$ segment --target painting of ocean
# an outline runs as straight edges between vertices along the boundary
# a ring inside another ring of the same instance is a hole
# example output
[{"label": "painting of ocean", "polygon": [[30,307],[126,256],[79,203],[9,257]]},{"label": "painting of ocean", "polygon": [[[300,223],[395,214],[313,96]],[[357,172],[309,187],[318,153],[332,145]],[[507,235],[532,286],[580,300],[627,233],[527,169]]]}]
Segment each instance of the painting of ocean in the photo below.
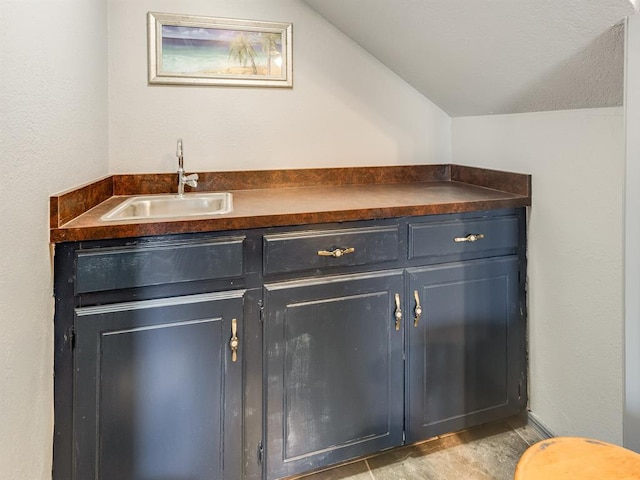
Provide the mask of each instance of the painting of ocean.
[{"label": "painting of ocean", "polygon": [[[242,65],[230,58],[228,41],[187,38],[180,38],[162,37],[162,69],[163,73],[185,74],[204,73],[227,74],[238,73],[233,71]],[[267,66],[267,58],[265,54],[260,48],[255,48],[256,57],[254,62],[258,65]]]},{"label": "painting of ocean", "polygon": [[[290,52],[291,24],[262,23],[248,20],[218,19],[211,17],[192,17],[155,13],[149,13],[149,83],[212,85],[265,86],[291,86],[291,71]],[[168,22],[185,22],[189,25],[176,25]]]},{"label": "painting of ocean", "polygon": [[228,44],[205,41],[175,39],[163,38],[162,59],[162,70],[167,73],[180,73],[187,74],[192,73],[215,72],[222,72],[229,67],[229,59]]}]

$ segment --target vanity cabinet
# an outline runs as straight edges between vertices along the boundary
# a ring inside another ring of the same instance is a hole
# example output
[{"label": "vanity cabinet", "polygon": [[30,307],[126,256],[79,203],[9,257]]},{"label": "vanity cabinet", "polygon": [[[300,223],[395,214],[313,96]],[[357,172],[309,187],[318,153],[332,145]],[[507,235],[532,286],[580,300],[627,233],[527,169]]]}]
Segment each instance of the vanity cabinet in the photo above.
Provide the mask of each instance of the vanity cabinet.
[{"label": "vanity cabinet", "polygon": [[[524,266],[520,227],[522,219],[514,211],[495,214],[423,217],[388,222],[375,228],[356,227],[286,233],[265,237],[264,338],[266,410],[266,479],[272,480],[308,471],[406,443],[410,443],[517,413],[524,405],[521,379],[524,374],[523,343],[522,292],[519,273]],[[295,272],[295,279],[271,282],[269,274]],[[283,264],[269,258],[289,251],[283,270],[272,266]]]},{"label": "vanity cabinet", "polygon": [[[54,478],[85,480],[207,479],[236,480],[242,477],[243,371],[244,308],[246,289],[235,288],[243,276],[243,235],[171,239],[141,239],[121,244],[117,242],[58,245],[56,253],[56,331],[56,429]],[[62,393],[60,382],[68,382],[66,391]]]},{"label": "vanity cabinet", "polygon": [[407,268],[407,289],[405,295],[411,317],[406,323],[406,406],[405,419],[406,441],[410,443],[517,413],[525,404],[526,373],[524,316],[526,311],[524,284],[526,271],[524,219],[514,214],[459,218],[433,217],[411,220],[408,225],[408,259],[414,264],[425,264]]},{"label": "vanity cabinet", "polygon": [[265,290],[265,304],[266,420],[266,457],[267,479],[278,478],[310,470],[401,444],[403,431],[403,332],[388,320],[394,316],[396,294],[402,291],[403,276],[400,270],[352,275],[336,276],[266,285]]},{"label": "vanity cabinet", "polygon": [[76,446],[75,479],[150,479],[154,478],[241,479],[242,355],[230,353],[229,345],[232,329],[242,338],[242,295],[240,291],[221,294],[207,294],[78,308],[75,314],[75,373],[74,438]]},{"label": "vanity cabinet", "polygon": [[[518,291],[518,259],[514,256],[462,262],[408,269],[408,288],[407,297],[413,304],[413,318],[407,321],[406,368],[406,442],[410,443],[514,414],[522,403],[521,378],[523,366],[519,346],[521,332]],[[415,308],[422,308],[421,316],[415,314]]]},{"label": "vanity cabinet", "polygon": [[57,244],[55,261],[56,317],[54,480],[144,480],[155,478],[202,480],[275,480],[517,413],[526,406],[525,314],[526,243],[524,209],[500,210],[350,222]]}]

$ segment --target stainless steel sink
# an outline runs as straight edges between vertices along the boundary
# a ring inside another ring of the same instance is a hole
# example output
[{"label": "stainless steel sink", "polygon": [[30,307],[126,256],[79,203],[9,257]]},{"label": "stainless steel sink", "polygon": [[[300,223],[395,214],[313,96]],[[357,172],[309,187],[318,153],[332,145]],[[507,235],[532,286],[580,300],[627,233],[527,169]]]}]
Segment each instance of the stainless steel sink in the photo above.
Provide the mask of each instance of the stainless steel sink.
[{"label": "stainless steel sink", "polygon": [[175,195],[155,195],[131,197],[101,217],[102,221],[173,218],[177,217],[210,216],[228,213],[233,210],[232,193],[223,192],[213,193],[192,193],[181,196]]}]

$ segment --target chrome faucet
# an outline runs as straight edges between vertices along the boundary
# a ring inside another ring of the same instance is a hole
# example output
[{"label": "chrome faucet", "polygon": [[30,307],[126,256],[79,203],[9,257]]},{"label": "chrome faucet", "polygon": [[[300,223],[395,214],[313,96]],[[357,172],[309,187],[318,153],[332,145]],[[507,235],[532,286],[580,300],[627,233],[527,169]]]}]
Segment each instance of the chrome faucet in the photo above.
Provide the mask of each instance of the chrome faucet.
[{"label": "chrome faucet", "polygon": [[183,156],[183,146],[182,139],[178,139],[177,146],[176,156],[178,157],[178,196],[184,196],[184,184],[188,185],[191,187],[197,187],[198,173],[187,175],[185,175],[183,164],[184,163]]}]

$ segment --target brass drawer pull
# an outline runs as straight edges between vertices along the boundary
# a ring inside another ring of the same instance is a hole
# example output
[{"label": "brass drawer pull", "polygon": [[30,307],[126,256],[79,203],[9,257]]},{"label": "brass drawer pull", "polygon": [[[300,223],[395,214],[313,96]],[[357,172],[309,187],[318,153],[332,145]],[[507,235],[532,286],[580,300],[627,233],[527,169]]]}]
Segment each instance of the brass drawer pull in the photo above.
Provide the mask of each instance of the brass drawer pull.
[{"label": "brass drawer pull", "polygon": [[394,315],[395,319],[395,328],[396,330],[400,330],[402,316],[402,312],[400,302],[400,296],[397,292],[395,295],[395,301],[396,307]]},{"label": "brass drawer pull", "polygon": [[237,336],[237,320],[234,318],[231,325],[232,335],[231,339],[229,343],[230,348],[232,355],[232,362],[237,362],[237,353],[239,345],[239,340]]},{"label": "brass drawer pull", "polygon": [[461,242],[476,242],[476,241],[484,238],[484,234],[470,234],[465,237],[455,237],[453,240],[458,243]]},{"label": "brass drawer pull", "polygon": [[414,297],[416,302],[416,306],[414,311],[415,315],[414,320],[414,327],[418,327],[418,324],[421,316],[423,312],[420,302],[419,295],[417,290],[414,290]]},{"label": "brass drawer pull", "polygon": [[355,248],[354,247],[342,248],[337,247],[330,251],[326,250],[321,250],[316,253],[320,256],[329,256],[337,258],[341,257],[341,256],[349,254],[355,252]]}]

